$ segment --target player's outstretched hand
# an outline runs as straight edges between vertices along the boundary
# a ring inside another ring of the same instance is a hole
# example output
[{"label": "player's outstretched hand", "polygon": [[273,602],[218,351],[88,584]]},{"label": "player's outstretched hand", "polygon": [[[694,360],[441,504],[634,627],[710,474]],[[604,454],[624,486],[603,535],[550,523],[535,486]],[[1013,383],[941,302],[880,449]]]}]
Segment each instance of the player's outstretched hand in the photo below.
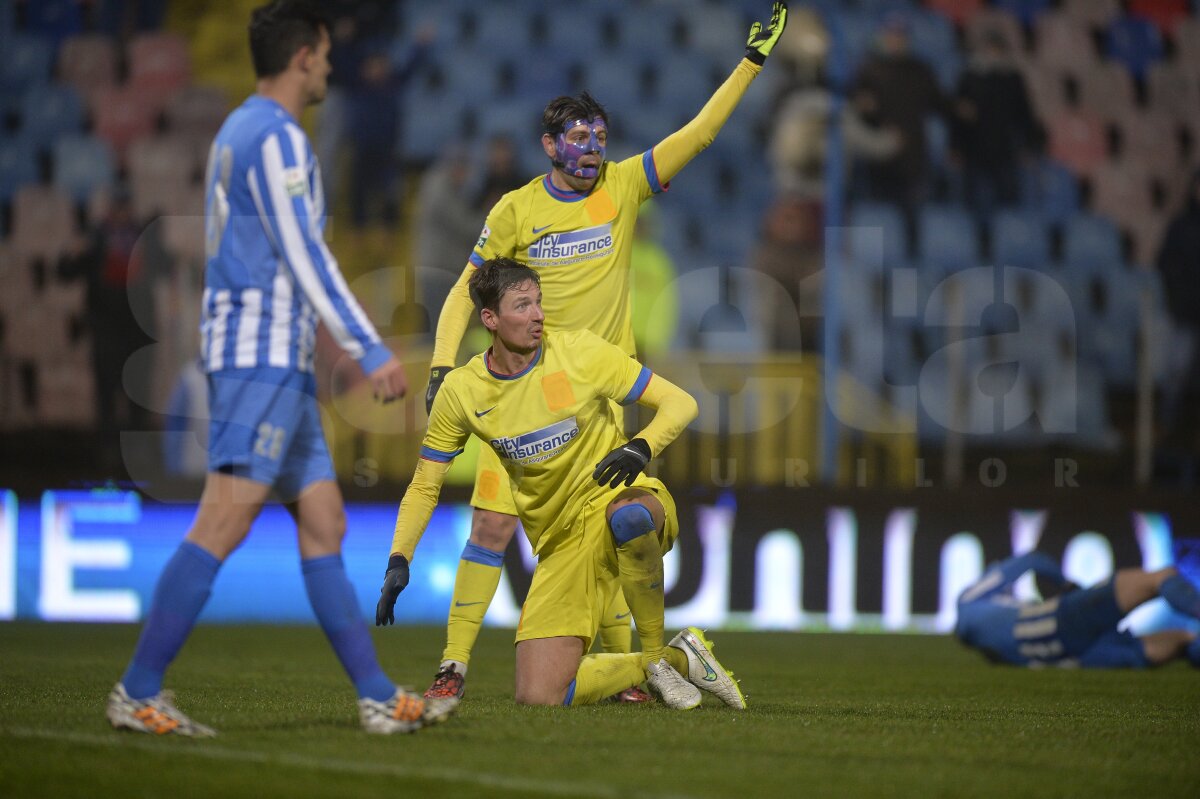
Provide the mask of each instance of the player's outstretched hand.
[{"label": "player's outstretched hand", "polygon": [[407,380],[403,366],[396,358],[391,357],[369,375],[373,396],[377,401],[387,404],[403,397],[407,390]]},{"label": "player's outstretched hand", "polygon": [[786,25],[788,11],[786,2],[773,2],[771,17],[765,29],[760,22],[756,21],[752,24],[746,47],[746,58],[761,66],[779,39]]},{"label": "player's outstretched hand", "polygon": [[405,556],[397,553],[390,556],[384,582],[381,591],[381,596],[377,604],[376,619],[376,626],[394,624],[394,606],[399,595],[409,583],[409,564]]},{"label": "player's outstretched hand", "polygon": [[426,403],[427,415],[431,412],[432,406],[435,398],[447,374],[454,367],[442,366],[435,366],[431,368],[429,381],[426,393]]},{"label": "player's outstretched hand", "polygon": [[644,439],[635,438],[610,453],[596,466],[593,476],[601,485],[607,485],[612,488],[617,488],[623,481],[625,486],[630,486],[634,478],[644,470],[651,458],[651,449]]}]

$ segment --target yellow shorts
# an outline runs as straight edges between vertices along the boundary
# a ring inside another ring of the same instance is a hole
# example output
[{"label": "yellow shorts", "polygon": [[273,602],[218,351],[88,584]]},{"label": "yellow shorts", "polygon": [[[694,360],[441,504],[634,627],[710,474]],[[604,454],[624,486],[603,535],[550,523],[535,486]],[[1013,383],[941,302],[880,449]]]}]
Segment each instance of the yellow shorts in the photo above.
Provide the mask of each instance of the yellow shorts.
[{"label": "yellow shorts", "polygon": [[[620,587],[615,545],[606,518],[607,504],[615,494],[600,495],[584,505],[584,510],[562,535],[560,545],[540,554],[517,630],[516,641],[566,636],[583,638],[585,652],[589,650],[605,611]],[[633,487],[647,489],[664,507],[664,528],[659,534],[662,553],[667,553],[678,536],[678,521],[674,500],[661,482],[655,479],[645,478]]]},{"label": "yellow shorts", "polygon": [[484,443],[479,447],[474,488],[470,504],[473,507],[514,516],[518,513],[512,493],[511,483],[499,457],[491,447]]}]

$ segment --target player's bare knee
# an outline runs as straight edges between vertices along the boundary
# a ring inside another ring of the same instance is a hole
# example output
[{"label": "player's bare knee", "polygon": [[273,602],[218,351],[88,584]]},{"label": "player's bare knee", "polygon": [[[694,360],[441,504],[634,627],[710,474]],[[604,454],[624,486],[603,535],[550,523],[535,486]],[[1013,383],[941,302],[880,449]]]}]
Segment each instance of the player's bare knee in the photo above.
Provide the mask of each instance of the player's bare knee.
[{"label": "player's bare knee", "polygon": [[501,552],[506,549],[515,532],[517,517],[492,511],[476,508],[473,515],[470,542],[495,552]]}]

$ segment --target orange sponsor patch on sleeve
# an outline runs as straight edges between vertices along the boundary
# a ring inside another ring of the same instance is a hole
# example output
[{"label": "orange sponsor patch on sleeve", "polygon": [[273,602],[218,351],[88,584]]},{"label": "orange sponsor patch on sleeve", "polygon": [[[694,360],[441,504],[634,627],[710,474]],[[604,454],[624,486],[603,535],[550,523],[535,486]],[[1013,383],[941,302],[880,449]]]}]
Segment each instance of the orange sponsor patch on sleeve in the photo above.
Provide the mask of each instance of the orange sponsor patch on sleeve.
[{"label": "orange sponsor patch on sleeve", "polygon": [[482,470],[479,475],[476,488],[480,496],[485,500],[496,500],[500,484],[501,475],[495,471],[489,470]]},{"label": "orange sponsor patch on sleeve", "polygon": [[569,379],[564,371],[557,371],[542,378],[542,385],[544,394],[549,410],[554,411],[565,409],[575,404],[575,396]]}]

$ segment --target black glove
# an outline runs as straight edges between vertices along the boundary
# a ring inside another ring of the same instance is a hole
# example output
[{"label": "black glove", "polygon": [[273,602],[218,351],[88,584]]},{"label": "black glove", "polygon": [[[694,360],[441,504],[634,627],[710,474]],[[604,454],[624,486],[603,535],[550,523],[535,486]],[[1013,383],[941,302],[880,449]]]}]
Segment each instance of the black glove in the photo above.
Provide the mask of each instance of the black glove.
[{"label": "black glove", "polygon": [[748,35],[745,58],[759,65],[763,65],[766,59],[779,39],[786,25],[788,11],[786,2],[774,2],[772,9],[772,15],[765,30],[760,22],[754,22]]},{"label": "black glove", "polygon": [[436,366],[431,368],[429,381],[426,393],[426,402],[427,416],[430,412],[435,398],[446,376],[454,367]]},{"label": "black glove", "polygon": [[397,553],[390,556],[376,612],[376,626],[382,626],[394,623],[394,606],[399,595],[409,583],[409,564],[405,556]]},{"label": "black glove", "polygon": [[596,467],[593,477],[600,484],[615,488],[623,481],[625,486],[631,485],[635,476],[644,470],[651,458],[651,449],[644,439],[636,438],[608,454]]}]

